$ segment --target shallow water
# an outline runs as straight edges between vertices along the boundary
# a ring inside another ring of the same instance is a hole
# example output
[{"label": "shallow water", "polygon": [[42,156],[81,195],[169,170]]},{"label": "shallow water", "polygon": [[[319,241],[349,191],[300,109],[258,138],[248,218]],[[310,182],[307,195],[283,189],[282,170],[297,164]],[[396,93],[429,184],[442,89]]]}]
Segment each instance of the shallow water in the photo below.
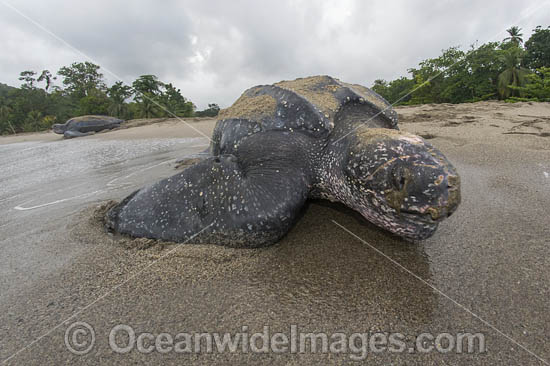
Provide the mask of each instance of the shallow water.
[{"label": "shallow water", "polygon": [[79,248],[60,249],[55,247],[56,239],[70,216],[92,203],[115,197],[120,198],[144,185],[175,173],[173,162],[182,157],[206,149],[208,142],[206,138],[188,138],[117,140],[87,138],[44,142],[29,142],[0,145],[0,248],[3,258],[12,262],[0,266],[0,289],[4,295],[8,289],[17,291],[18,287],[12,280],[20,277],[21,268],[31,269],[22,281],[28,283],[54,270],[78,252]]},{"label": "shallow water", "polygon": [[49,142],[31,142],[0,145],[0,164],[2,171],[0,178],[0,206],[5,209],[24,210],[43,207],[57,201],[61,203],[71,200],[80,202],[97,199],[104,192],[139,186],[143,181],[143,176],[151,177],[151,169],[171,171],[160,167],[186,155],[207,148],[204,138],[179,138],[173,139],[116,140],[82,139]]}]

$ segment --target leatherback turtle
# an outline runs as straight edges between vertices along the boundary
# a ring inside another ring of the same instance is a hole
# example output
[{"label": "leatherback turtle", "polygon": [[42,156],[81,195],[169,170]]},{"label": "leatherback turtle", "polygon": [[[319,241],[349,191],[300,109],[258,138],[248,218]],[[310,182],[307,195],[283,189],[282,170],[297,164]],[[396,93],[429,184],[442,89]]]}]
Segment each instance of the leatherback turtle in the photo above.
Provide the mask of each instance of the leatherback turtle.
[{"label": "leatherback turtle", "polygon": [[100,115],[86,115],[69,119],[65,124],[54,124],[52,127],[53,132],[64,135],[64,138],[71,138],[85,136],[107,129],[113,129],[119,127],[123,121],[123,120],[113,117]]},{"label": "leatherback turtle", "polygon": [[132,193],[106,214],[106,225],[108,230],[132,236],[179,242],[211,243],[237,247],[257,247],[272,244],[286,234],[295,222],[307,198],[321,198],[342,203],[360,213],[369,221],[399,236],[415,240],[428,239],[435,231],[439,222],[455,211],[460,201],[460,181],[457,172],[444,155],[420,137],[399,131],[396,113],[382,97],[366,87],[345,83],[328,76],[317,76],[250,88],[229,108],[222,111],[214,130],[209,150],[211,155],[175,175]]}]

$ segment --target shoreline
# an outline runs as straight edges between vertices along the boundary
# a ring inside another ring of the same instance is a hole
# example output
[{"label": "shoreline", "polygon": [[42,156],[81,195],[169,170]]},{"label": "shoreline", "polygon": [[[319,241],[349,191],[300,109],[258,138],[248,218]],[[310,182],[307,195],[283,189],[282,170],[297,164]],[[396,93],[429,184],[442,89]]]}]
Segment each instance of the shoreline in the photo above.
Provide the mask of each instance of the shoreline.
[{"label": "shoreline", "polygon": [[[482,102],[457,104],[432,104],[394,107],[398,114],[399,125],[401,129],[421,136],[428,140],[439,137],[449,139],[455,143],[470,143],[474,141],[483,141],[487,139],[500,139],[502,135],[543,138],[550,137],[550,102],[530,102],[508,103],[497,101]],[[122,127],[109,131],[100,132],[90,136],[82,137],[77,139],[136,139],[182,137],[210,137],[216,122],[216,118],[198,117],[191,118],[161,118],[128,120]],[[0,136],[0,145],[22,142],[49,141],[63,141],[63,137],[50,131],[43,131]],[[535,147],[540,145],[540,141],[534,140]],[[513,143],[518,139],[512,139]]]}]

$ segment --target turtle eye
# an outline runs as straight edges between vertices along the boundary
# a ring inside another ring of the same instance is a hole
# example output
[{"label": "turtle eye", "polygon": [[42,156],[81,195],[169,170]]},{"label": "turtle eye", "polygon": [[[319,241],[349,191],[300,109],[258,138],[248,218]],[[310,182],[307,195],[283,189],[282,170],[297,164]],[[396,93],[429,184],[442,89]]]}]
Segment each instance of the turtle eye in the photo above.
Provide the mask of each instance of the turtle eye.
[{"label": "turtle eye", "polygon": [[402,166],[398,165],[393,168],[393,169],[391,173],[392,177],[391,178],[392,183],[396,190],[401,191],[403,190],[407,182],[407,179],[405,170]]}]

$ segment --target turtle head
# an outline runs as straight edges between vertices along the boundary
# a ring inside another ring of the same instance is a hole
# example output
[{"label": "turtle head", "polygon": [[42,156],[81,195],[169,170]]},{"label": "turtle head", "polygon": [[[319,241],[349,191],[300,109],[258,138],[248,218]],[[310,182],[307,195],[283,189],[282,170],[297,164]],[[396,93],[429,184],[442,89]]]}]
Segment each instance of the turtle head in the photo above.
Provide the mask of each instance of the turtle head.
[{"label": "turtle head", "polygon": [[53,132],[58,134],[62,134],[64,133],[66,128],[65,124],[53,124],[52,127]]},{"label": "turtle head", "polygon": [[343,168],[348,193],[346,203],[359,212],[369,221],[397,235],[414,240],[421,240],[430,237],[436,230],[439,222],[453,213],[460,203],[460,178],[455,169],[442,153],[418,136],[390,129],[365,129],[360,130],[351,138],[348,152]]}]

